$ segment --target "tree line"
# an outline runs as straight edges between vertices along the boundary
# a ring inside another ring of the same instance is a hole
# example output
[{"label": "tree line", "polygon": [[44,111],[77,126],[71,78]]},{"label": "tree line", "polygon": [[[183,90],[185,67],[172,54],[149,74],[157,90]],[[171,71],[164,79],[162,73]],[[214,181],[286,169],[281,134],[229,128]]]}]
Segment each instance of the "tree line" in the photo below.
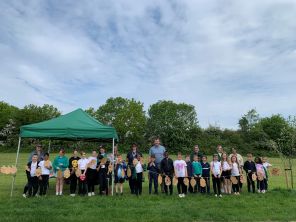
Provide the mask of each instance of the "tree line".
[{"label": "tree line", "polygon": [[[211,154],[215,152],[217,145],[223,146],[224,150],[230,152],[230,147],[235,147],[243,154],[250,152],[256,155],[274,155],[280,146],[285,152],[285,141],[293,135],[293,139],[296,135],[295,122],[295,117],[284,118],[281,114],[275,114],[269,117],[260,117],[255,108],[242,115],[238,122],[238,130],[223,128],[217,123],[211,124],[206,128],[202,128],[199,124],[196,111],[193,105],[182,103],[177,104],[172,101],[161,100],[154,104],[150,105],[147,113],[144,109],[144,104],[134,99],[130,99],[119,97],[115,98],[111,97],[102,105],[96,109],[92,107],[84,111],[102,123],[106,125],[115,127],[119,138],[119,151],[126,152],[130,150],[132,142],[137,142],[139,149],[143,152],[148,152],[153,143],[155,137],[159,137],[163,146],[168,150],[173,153],[180,151],[186,153],[190,153],[194,145],[198,145],[204,154]],[[19,134],[21,126],[41,122],[63,115],[56,107],[46,104],[41,107],[33,104],[27,105],[22,108],[16,107],[2,101],[0,104],[0,150],[5,151],[15,151],[17,147]],[[58,147],[63,147],[67,149],[81,149],[90,150],[102,145],[101,143],[76,142],[62,141],[52,141],[53,148]],[[32,138],[26,138],[22,140],[23,149],[32,150],[39,140]],[[48,139],[41,142],[47,147]],[[106,146],[111,148],[111,144],[103,144]],[[295,152],[294,142],[292,148]],[[289,133],[287,138],[287,130]]]}]

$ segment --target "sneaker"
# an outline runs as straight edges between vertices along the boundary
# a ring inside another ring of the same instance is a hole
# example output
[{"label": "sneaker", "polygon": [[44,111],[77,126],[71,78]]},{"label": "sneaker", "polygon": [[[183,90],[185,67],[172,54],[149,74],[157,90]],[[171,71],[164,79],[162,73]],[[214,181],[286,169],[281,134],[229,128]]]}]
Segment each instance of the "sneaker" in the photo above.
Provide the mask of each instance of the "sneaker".
[{"label": "sneaker", "polygon": [[34,195],[37,197],[40,195],[36,194]]},{"label": "sneaker", "polygon": [[74,192],[73,197],[75,197],[75,193]]},{"label": "sneaker", "polygon": [[118,193],[116,193],[116,196],[118,196]]},{"label": "sneaker", "polygon": [[89,191],[88,196],[91,196],[91,192],[90,193]]},{"label": "sneaker", "polygon": [[121,193],[121,196],[123,196],[123,193]]},{"label": "sneaker", "polygon": [[70,197],[74,197],[74,194],[70,194]]},{"label": "sneaker", "polygon": [[263,195],[265,192],[265,190],[262,190]]},{"label": "sneaker", "polygon": [[93,196],[96,194],[93,192],[90,194]]},{"label": "sneaker", "polygon": [[59,195],[62,195],[62,191],[61,192],[60,190]]},{"label": "sneaker", "polygon": [[222,187],[221,189],[221,193],[225,193],[225,191]]},{"label": "sneaker", "polygon": [[182,197],[185,197],[185,194],[183,192]]},{"label": "sneaker", "polygon": [[56,192],[56,195],[59,195],[59,192]]},{"label": "sneaker", "polygon": [[215,194],[215,197],[217,197],[217,194]]},{"label": "sneaker", "polygon": [[183,197],[182,194],[179,194],[179,197]]},{"label": "sneaker", "polygon": [[110,188],[109,193],[110,194],[112,194],[112,190]]},{"label": "sneaker", "polygon": [[23,198],[26,198],[26,194],[22,194]]},{"label": "sneaker", "polygon": [[260,190],[257,190],[258,193],[260,193]]},{"label": "sneaker", "polygon": [[222,197],[221,193],[219,196],[220,197]]}]

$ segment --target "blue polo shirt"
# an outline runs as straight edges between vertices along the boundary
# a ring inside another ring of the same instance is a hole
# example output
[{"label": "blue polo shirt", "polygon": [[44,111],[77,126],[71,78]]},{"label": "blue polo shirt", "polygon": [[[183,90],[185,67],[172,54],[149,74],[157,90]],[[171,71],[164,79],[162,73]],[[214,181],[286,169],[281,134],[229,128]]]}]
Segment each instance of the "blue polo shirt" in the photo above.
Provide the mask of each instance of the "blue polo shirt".
[{"label": "blue polo shirt", "polygon": [[154,146],[150,148],[149,155],[151,156],[153,153],[155,156],[155,164],[156,162],[158,166],[161,166],[161,161],[163,158],[164,152],[166,151],[164,147],[160,145],[158,147]]}]

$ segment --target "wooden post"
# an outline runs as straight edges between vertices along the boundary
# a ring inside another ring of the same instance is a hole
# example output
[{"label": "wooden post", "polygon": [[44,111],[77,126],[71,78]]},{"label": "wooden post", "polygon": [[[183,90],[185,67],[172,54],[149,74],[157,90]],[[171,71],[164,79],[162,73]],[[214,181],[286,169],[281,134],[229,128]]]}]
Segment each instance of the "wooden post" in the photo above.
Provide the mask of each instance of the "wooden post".
[{"label": "wooden post", "polygon": [[287,189],[289,189],[289,183],[288,178],[288,174],[286,168],[287,170],[286,163],[284,163],[285,173],[287,186]]}]

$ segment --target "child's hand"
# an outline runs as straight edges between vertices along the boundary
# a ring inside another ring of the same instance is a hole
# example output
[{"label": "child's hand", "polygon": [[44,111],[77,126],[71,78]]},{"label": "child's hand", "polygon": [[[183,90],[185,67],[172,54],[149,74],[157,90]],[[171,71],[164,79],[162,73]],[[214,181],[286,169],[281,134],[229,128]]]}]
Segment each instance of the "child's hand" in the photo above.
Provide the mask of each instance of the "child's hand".
[{"label": "child's hand", "polygon": [[60,170],[60,168],[58,167],[55,169]]},{"label": "child's hand", "polygon": [[163,176],[166,176],[165,172],[164,174],[163,172]]},{"label": "child's hand", "polygon": [[73,168],[72,166],[72,170],[75,170],[74,166]]},{"label": "child's hand", "polygon": [[248,170],[248,173],[252,172],[250,171],[252,170]]},{"label": "child's hand", "polygon": [[175,175],[175,178],[178,179],[178,177],[179,176]]},{"label": "child's hand", "polygon": [[199,178],[201,178],[201,175],[199,175]]},{"label": "child's hand", "polygon": [[63,164],[61,163],[58,165],[63,166]]},{"label": "child's hand", "polygon": [[196,175],[194,175],[194,177],[199,177]]},{"label": "child's hand", "polygon": [[221,175],[219,173],[218,177],[219,179]]},{"label": "child's hand", "polygon": [[187,173],[185,176],[186,177],[188,177]]},{"label": "child's hand", "polygon": [[269,181],[269,178],[267,178],[267,181]]}]

